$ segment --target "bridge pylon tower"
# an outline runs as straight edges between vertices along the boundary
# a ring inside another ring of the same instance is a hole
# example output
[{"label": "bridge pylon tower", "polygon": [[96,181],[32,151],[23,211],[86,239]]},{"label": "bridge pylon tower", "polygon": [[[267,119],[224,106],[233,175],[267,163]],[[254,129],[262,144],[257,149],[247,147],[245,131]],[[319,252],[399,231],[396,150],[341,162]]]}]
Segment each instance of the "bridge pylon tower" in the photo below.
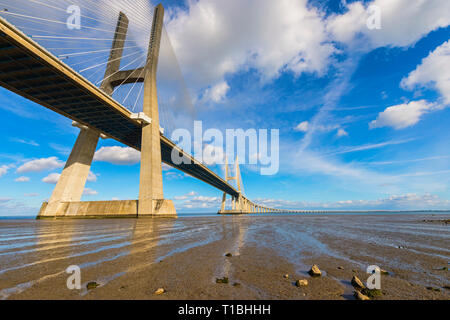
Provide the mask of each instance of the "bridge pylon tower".
[{"label": "bridge pylon tower", "polygon": [[224,192],[222,199],[221,208],[218,214],[239,214],[246,213],[246,204],[247,200],[245,198],[242,194],[241,185],[240,175],[239,160],[236,156],[235,167],[235,176],[229,176],[229,168],[228,159],[226,156],[225,161],[225,181],[227,182],[235,180],[236,181],[237,187],[239,194],[237,197],[233,196],[231,198],[231,210],[227,210],[226,207],[227,193]]},{"label": "bridge pylon tower", "polygon": [[74,122],[73,125],[80,128],[79,135],[53,192],[48,202],[44,203],[37,218],[56,217],[71,217],[128,216],[132,217],[159,216],[177,217],[175,207],[171,200],[164,199],[163,192],[161,147],[161,130],[159,119],[156,79],[163,25],[164,7],[160,4],[154,8],[153,21],[147,58],[145,66],[136,69],[121,71],[120,66],[127,34],[129,21],[124,13],[120,11],[113,42],[103,81],[100,87],[106,94],[112,95],[117,86],[138,82],[143,83],[144,88],[143,113],[133,114],[133,118],[137,120],[142,124],[139,200],[81,202],[82,195],[87,181],[98,142],[100,137],[107,138],[95,129]]}]

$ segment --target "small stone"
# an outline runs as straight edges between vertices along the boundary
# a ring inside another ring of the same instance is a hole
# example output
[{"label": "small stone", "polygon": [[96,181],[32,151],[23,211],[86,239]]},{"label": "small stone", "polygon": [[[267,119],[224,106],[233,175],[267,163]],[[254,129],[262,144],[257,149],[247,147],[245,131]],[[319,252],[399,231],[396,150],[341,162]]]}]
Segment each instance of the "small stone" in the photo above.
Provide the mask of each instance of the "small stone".
[{"label": "small stone", "polygon": [[340,266],[338,266],[337,269],[342,270],[344,270],[344,267]]},{"label": "small stone", "polygon": [[228,277],[224,277],[222,278],[218,278],[216,279],[216,283],[221,284],[228,284],[229,282],[229,281]]},{"label": "small stone", "polygon": [[225,256],[228,257],[232,257],[232,254],[230,253],[226,253]]},{"label": "small stone", "polygon": [[288,279],[289,279],[289,274],[285,274],[283,277],[283,278]]},{"label": "small stone", "polygon": [[425,289],[436,292],[440,292],[440,289],[438,288],[428,287]]},{"label": "small stone", "polygon": [[358,300],[370,300],[370,298],[358,291],[355,291],[354,293],[354,297]]},{"label": "small stone", "polygon": [[308,273],[313,277],[320,277],[322,274],[321,270],[319,269],[317,265],[313,265]]},{"label": "small stone", "polygon": [[164,288],[160,288],[158,289],[153,293],[156,295],[160,295],[164,293],[165,293],[165,289]]},{"label": "small stone", "polygon": [[234,283],[233,284],[234,287],[238,287],[242,285],[241,284],[236,282]]},{"label": "small stone", "polygon": [[297,287],[308,286],[308,281],[304,279],[302,280],[298,280],[296,281],[296,285]]},{"label": "small stone", "polygon": [[365,287],[361,280],[358,277],[354,276],[353,277],[351,280],[351,283],[354,288],[359,289],[364,289]]},{"label": "small stone", "polygon": [[87,285],[87,289],[90,290],[97,288],[99,286],[100,286],[98,283],[94,282],[89,282]]}]

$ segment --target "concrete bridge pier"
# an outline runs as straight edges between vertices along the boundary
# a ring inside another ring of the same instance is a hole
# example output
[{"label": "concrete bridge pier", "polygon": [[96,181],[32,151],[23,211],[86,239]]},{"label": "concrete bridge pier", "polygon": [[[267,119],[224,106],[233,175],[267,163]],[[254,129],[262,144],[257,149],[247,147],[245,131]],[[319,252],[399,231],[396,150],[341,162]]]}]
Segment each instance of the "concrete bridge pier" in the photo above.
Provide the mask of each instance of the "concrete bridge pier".
[{"label": "concrete bridge pier", "polygon": [[138,216],[176,216],[176,211],[173,201],[164,199],[163,192],[162,169],[160,129],[156,79],[163,23],[164,13],[164,7],[160,4],[155,9],[148,54],[145,70],[143,111],[151,120],[151,124],[145,124],[142,129],[141,158],[140,181],[138,207]]},{"label": "concrete bridge pier", "polygon": [[49,216],[53,217],[65,215],[66,202],[80,202],[88,176],[90,171],[91,165],[98,142],[100,133],[86,127],[80,126],[81,130],[74,146],[48,203],[44,203],[38,216],[45,217]]}]

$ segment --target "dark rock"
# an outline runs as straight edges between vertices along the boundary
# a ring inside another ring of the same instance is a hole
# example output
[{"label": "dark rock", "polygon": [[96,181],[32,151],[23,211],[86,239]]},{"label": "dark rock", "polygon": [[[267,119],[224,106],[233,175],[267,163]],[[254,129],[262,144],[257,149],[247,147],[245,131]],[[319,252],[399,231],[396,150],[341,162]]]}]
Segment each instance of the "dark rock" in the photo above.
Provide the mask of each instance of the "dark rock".
[{"label": "dark rock", "polygon": [[322,274],[321,270],[319,269],[317,265],[313,265],[309,271],[310,272],[308,272],[310,276],[315,277],[320,277]]},{"label": "dark rock", "polygon": [[89,282],[87,285],[87,289],[89,290],[97,288],[99,286],[100,286],[98,283],[94,282]]},{"label": "dark rock", "polygon": [[228,257],[232,257],[232,254],[230,253],[226,253],[225,256]]},{"label": "dark rock", "polygon": [[228,277],[225,277],[221,278],[216,278],[216,283],[223,284],[228,284],[229,282],[229,281]]},{"label": "dark rock", "polygon": [[369,297],[369,298],[373,298],[378,296],[382,296],[383,294],[381,290],[375,289],[371,289],[365,288],[361,290],[361,293]]}]

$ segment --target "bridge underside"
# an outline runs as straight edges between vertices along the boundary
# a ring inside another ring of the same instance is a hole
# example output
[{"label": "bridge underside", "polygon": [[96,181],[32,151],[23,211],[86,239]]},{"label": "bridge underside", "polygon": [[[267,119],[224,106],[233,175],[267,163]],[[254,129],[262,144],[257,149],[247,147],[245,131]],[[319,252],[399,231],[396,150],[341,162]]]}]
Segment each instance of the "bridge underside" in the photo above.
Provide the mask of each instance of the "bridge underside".
[{"label": "bridge underside", "polygon": [[[50,109],[81,124],[99,131],[105,135],[139,151],[141,150],[142,125],[140,121],[131,118],[132,113],[87,80],[63,63],[49,52],[1,18],[0,29],[0,86]],[[162,161],[170,166],[180,170],[232,196],[236,197],[240,194],[230,185],[208,168],[180,149],[166,137],[161,135],[161,149]],[[186,159],[190,159],[190,164],[174,164],[171,155],[174,149]]]}]

